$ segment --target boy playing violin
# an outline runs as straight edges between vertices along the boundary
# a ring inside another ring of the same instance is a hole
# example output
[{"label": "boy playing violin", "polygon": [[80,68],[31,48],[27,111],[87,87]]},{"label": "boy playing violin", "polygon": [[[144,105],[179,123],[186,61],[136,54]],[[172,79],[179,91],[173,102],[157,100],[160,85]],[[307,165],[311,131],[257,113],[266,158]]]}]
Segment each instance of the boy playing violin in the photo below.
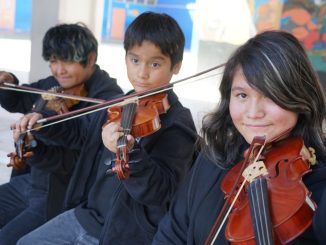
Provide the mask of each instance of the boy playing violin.
[{"label": "boy playing violin", "polygon": [[[164,217],[154,238],[153,244],[234,244],[238,243],[255,244],[325,244],[325,211],[326,167],[326,136],[323,127],[326,118],[325,95],[305,52],[297,39],[291,34],[280,31],[268,31],[259,34],[249,40],[235,51],[226,64],[220,87],[221,101],[216,110],[204,117],[202,130],[203,136],[202,149],[189,175],[175,196],[168,214]],[[264,171],[251,181],[248,173],[255,174],[251,165],[257,166]],[[277,187],[278,193],[283,193],[283,198],[278,198],[273,187],[279,177],[283,181]],[[246,151],[254,141],[261,150],[261,155],[256,151]],[[251,153],[259,161],[244,161]],[[261,194],[261,198],[251,199],[254,194],[253,190]],[[241,235],[235,230],[244,223],[248,224],[240,230]],[[261,222],[257,213],[266,218],[266,222]],[[235,218],[244,221],[230,225]],[[268,183],[256,186],[262,188],[263,192],[251,184]],[[296,222],[287,222],[294,217],[299,217]],[[285,213],[286,219],[280,211],[288,207]],[[293,189],[294,184],[299,184],[300,189]],[[236,187],[234,192],[224,190]],[[225,212],[231,205],[230,215]],[[230,177],[236,168],[238,173]],[[245,206],[249,212],[241,212]],[[239,171],[242,165],[246,171]],[[226,201],[227,209],[222,209]],[[270,159],[279,159],[276,163]],[[300,222],[306,222],[302,228]],[[244,182],[244,189],[239,187]],[[265,242],[264,238],[272,238]],[[237,199],[238,189],[241,190]],[[291,144],[298,141],[301,144]],[[292,202],[300,199],[299,203]],[[304,171],[300,173],[302,166]]]},{"label": "boy playing violin", "polygon": [[[120,122],[107,121],[107,112],[95,113],[93,120],[94,126],[89,128],[84,150],[83,148],[68,190],[66,202],[66,207],[71,209],[56,217],[19,240],[18,244],[29,244],[41,241],[48,244],[72,243],[77,244],[150,244],[160,220],[166,212],[176,189],[191,165],[194,152],[194,146],[197,136],[194,123],[190,111],[181,105],[175,93],[171,90],[167,94],[168,104],[165,112],[160,115],[160,129],[146,137],[135,137],[131,134],[123,134],[124,118]],[[129,94],[146,91],[164,85],[168,85],[173,75],[178,73],[181,66],[185,39],[182,31],[174,19],[165,14],[147,12],[138,16],[126,30],[124,41],[126,65],[129,79],[134,88]],[[117,168],[117,142],[121,135],[127,139],[128,177],[121,181],[115,173]],[[51,127],[35,133],[51,134]],[[66,142],[73,141],[68,134],[64,137]],[[122,114],[129,104],[122,108]],[[38,118],[34,117],[33,122]]]},{"label": "boy playing violin", "polygon": [[[31,167],[30,173],[17,175],[13,174],[10,182],[0,186],[0,244],[15,244],[19,238],[41,225],[61,212],[66,189],[75,163],[79,154],[78,148],[70,150],[54,144],[48,139],[41,141],[38,137],[36,147],[32,150],[34,155],[26,160],[26,168]],[[113,78],[96,64],[98,44],[96,38],[86,26],[79,24],[60,24],[49,29],[43,39],[43,57],[45,61],[49,61],[49,65],[52,75],[46,78],[24,86],[45,90],[60,86],[65,91],[69,91],[77,87],[83,87],[87,97],[102,99],[107,99],[123,93]],[[19,112],[25,114],[36,110],[46,115],[65,112],[67,109],[74,110],[85,107],[92,104],[82,101],[60,112],[48,107],[46,101],[37,94],[25,93],[0,89],[0,102],[2,107],[11,112]],[[13,74],[2,71],[0,75],[0,83],[12,83],[18,85],[19,81]],[[16,124],[15,135],[19,135],[22,131],[19,126],[27,119],[25,115]],[[68,100],[57,99],[58,104],[64,103]],[[84,124],[89,123],[85,117]]]}]

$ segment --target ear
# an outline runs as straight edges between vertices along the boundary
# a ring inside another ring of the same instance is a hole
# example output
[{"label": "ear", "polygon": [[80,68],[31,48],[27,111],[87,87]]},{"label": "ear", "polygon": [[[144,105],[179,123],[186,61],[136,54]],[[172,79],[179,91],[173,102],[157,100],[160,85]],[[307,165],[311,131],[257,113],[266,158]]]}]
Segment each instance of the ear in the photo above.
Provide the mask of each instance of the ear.
[{"label": "ear", "polygon": [[173,68],[173,74],[175,74],[175,75],[179,73],[180,70],[182,65],[182,62],[178,62],[180,63],[175,64]]},{"label": "ear", "polygon": [[96,63],[97,56],[95,52],[91,52],[88,56],[88,61],[87,65],[91,66],[92,68]]}]

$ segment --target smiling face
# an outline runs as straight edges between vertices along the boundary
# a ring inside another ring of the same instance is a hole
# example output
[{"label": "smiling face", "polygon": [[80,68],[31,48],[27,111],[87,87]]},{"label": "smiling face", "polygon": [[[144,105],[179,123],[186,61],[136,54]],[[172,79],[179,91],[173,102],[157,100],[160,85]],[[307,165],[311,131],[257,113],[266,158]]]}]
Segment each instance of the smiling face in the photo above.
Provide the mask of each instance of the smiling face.
[{"label": "smiling face", "polygon": [[49,61],[50,71],[51,69],[52,74],[59,83],[62,88],[67,89],[71,88],[75,86],[79,85],[89,79],[92,74],[94,70],[94,63],[91,58],[90,58],[88,63],[84,66],[77,62],[63,61],[59,59],[52,57]]},{"label": "smiling face", "polygon": [[176,64],[175,66],[171,68],[171,59],[167,56],[162,54],[160,48],[156,46],[152,43],[147,41],[143,41],[140,45],[136,45],[129,49],[126,54],[126,62],[127,72],[129,80],[134,88],[136,92],[140,92],[155,88],[160,86],[167,85],[170,81],[173,75],[178,73],[181,67],[181,63]]},{"label": "smiling face", "polygon": [[238,69],[233,79],[231,89],[229,109],[232,120],[237,129],[249,144],[251,143],[254,136],[261,136],[266,135],[267,141],[281,135],[284,132],[292,128],[296,125],[298,118],[298,114],[294,112],[286,110],[280,107],[270,99],[266,97],[260,92],[249,86],[246,79],[243,74],[241,69]]}]

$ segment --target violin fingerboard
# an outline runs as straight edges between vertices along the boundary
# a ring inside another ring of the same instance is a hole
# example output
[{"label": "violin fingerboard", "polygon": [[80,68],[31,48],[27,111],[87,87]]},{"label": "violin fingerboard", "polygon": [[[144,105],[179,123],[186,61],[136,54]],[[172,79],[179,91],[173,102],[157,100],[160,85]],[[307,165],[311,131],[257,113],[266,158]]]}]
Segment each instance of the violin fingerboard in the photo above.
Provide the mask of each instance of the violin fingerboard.
[{"label": "violin fingerboard", "polygon": [[257,178],[250,183],[248,189],[249,201],[252,218],[254,229],[256,241],[256,245],[274,245],[273,238],[273,232],[269,204],[268,191],[267,186],[267,182],[266,178]]},{"label": "violin fingerboard", "polygon": [[131,131],[132,125],[136,111],[137,106],[138,105],[134,102],[130,103],[126,104],[128,105],[123,106],[122,110],[121,119],[121,126],[123,129],[123,131],[124,135],[119,138],[117,144],[118,149],[120,147],[126,146],[126,137]]}]

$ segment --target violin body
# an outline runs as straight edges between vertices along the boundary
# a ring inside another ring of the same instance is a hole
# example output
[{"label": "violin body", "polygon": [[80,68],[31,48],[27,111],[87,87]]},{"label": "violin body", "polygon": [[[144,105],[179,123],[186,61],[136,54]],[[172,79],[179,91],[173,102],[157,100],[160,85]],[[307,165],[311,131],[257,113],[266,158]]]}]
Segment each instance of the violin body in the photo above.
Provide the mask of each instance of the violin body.
[{"label": "violin body", "polygon": [[108,109],[108,116],[109,120],[103,125],[103,127],[111,122],[120,122],[124,135],[119,138],[117,144],[117,149],[115,165],[112,169],[112,172],[116,173],[120,180],[126,180],[129,176],[128,154],[127,139],[127,135],[131,134],[133,137],[138,138],[147,136],[154,133],[160,129],[161,125],[159,115],[166,112],[169,108],[167,93],[160,93],[160,94],[149,96],[138,101],[138,104],[135,102],[128,103],[122,107],[116,106]]},{"label": "violin body", "polygon": [[[310,198],[311,194],[302,181],[302,176],[310,171],[310,163],[301,155],[304,144],[302,138],[296,137],[285,140],[279,143],[264,155],[262,160],[265,164],[269,174],[258,178],[266,178],[270,211],[274,241],[275,244],[285,244],[291,241],[301,234],[311,225],[314,212],[316,205]],[[249,183],[247,183],[247,188],[243,189],[240,194],[235,203],[234,208],[230,214],[225,233],[227,239],[233,244],[256,244],[255,239],[253,222],[251,214],[247,190]],[[240,162],[231,169],[225,177],[222,183],[221,187],[227,197],[230,192],[235,180],[239,175],[242,164]],[[245,177],[241,177],[243,181]]]},{"label": "violin body", "polygon": [[[79,103],[80,101],[76,99],[69,99],[57,97],[54,95],[48,95],[44,94],[34,105],[33,107],[33,111],[38,112],[44,109],[45,108],[48,110],[54,111],[58,114],[63,114],[68,112],[71,107]],[[61,87],[57,86],[50,89],[48,90],[51,92],[66,94],[77,96],[81,96],[85,97],[87,96],[87,92],[83,83],[68,89],[65,89]]]},{"label": "violin body", "polygon": [[[153,133],[160,129],[160,120],[159,116],[158,111],[150,107],[138,106],[136,110],[136,113],[134,117],[132,122],[132,126],[130,134],[134,136],[135,137],[143,137]],[[109,116],[109,120],[108,123],[111,122],[119,122],[121,121],[122,107],[111,107],[108,112]]]}]

